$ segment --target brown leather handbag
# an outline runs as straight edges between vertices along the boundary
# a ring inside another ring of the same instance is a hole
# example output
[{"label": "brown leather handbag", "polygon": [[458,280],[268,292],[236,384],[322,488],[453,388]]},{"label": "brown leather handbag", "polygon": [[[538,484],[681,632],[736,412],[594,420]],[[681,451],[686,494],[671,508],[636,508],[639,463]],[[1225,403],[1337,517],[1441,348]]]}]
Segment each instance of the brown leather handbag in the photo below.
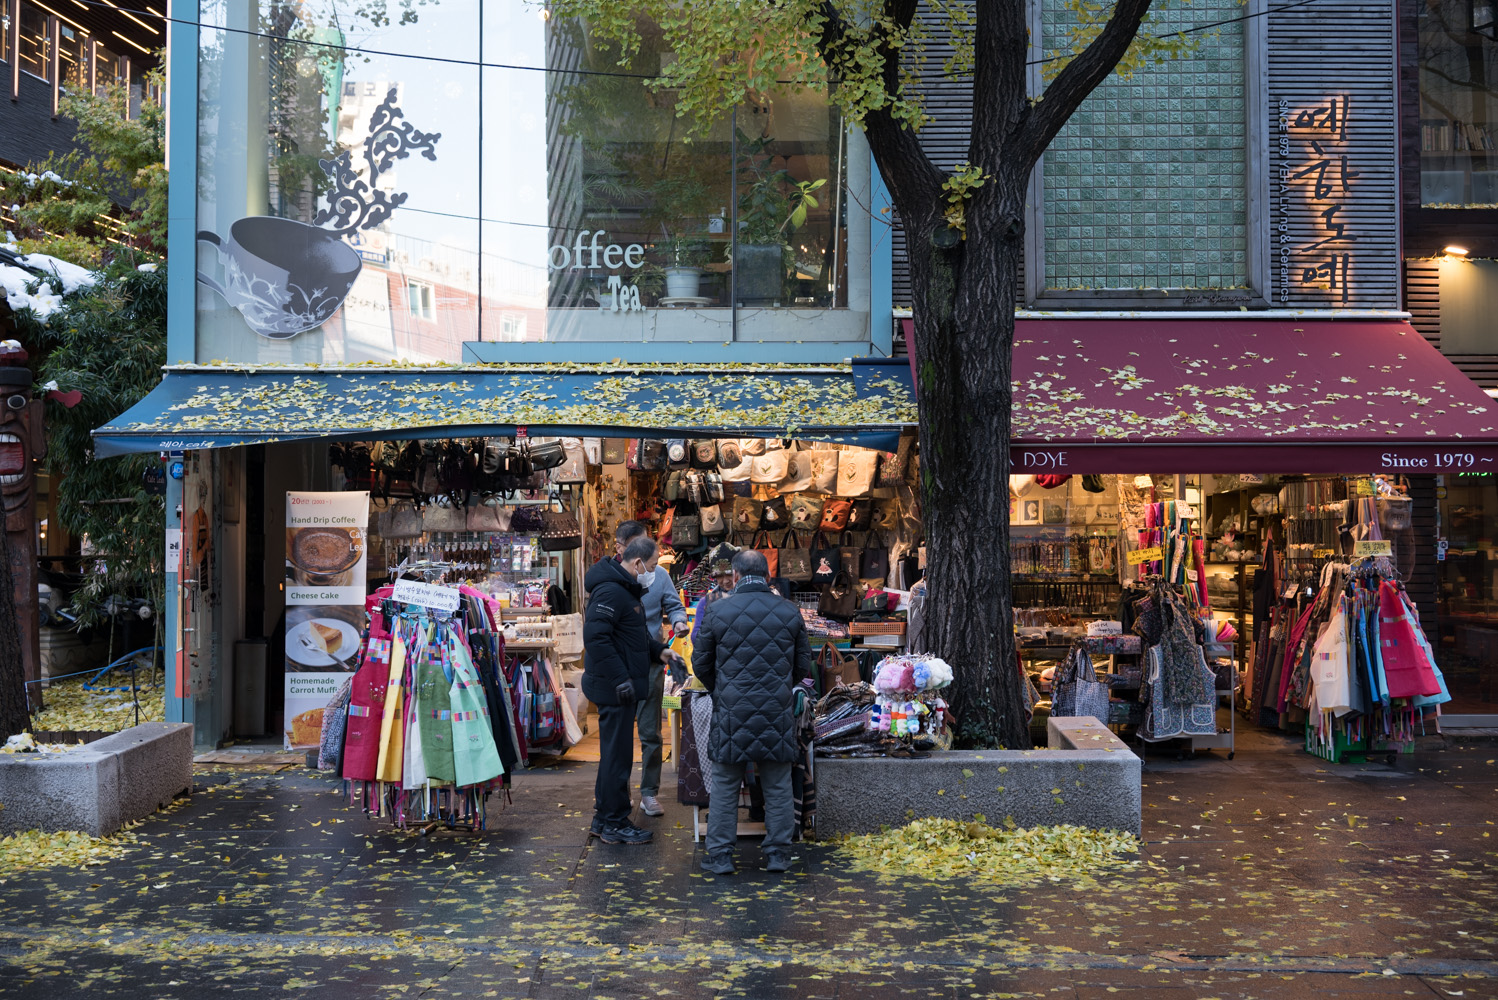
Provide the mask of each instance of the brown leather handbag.
[{"label": "brown leather handbag", "polygon": [[851,685],[859,683],[861,679],[858,657],[846,654],[828,641],[819,653],[817,662],[818,666],[819,681],[823,694],[840,685]]}]

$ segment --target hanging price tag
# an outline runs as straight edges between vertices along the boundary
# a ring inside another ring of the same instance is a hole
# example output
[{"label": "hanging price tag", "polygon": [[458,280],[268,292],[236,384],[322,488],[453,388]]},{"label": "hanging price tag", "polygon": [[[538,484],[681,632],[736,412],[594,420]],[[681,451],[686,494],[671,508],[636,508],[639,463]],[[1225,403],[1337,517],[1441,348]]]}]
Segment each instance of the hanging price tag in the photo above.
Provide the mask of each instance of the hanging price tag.
[{"label": "hanging price tag", "polygon": [[1138,565],[1148,562],[1160,561],[1163,557],[1161,546],[1154,546],[1130,552],[1127,555],[1128,565]]},{"label": "hanging price tag", "polygon": [[396,582],[392,596],[396,602],[449,612],[456,611],[462,602],[459,590],[410,580],[401,580]]},{"label": "hanging price tag", "polygon": [[1364,540],[1355,543],[1355,556],[1361,557],[1392,556],[1392,543],[1388,540]]},{"label": "hanging price tag", "polygon": [[1335,550],[1328,548],[1321,548],[1313,550],[1313,558],[1328,558],[1336,555]]}]

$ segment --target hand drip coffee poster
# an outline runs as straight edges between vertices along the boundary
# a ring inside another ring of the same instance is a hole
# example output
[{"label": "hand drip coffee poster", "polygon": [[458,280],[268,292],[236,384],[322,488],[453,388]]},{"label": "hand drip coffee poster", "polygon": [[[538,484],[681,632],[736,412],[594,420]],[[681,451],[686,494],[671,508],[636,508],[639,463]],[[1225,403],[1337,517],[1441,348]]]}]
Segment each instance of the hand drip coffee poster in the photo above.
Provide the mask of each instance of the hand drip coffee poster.
[{"label": "hand drip coffee poster", "polygon": [[368,492],[311,493],[290,491],[287,495],[285,575],[286,618],[285,645],[285,744],[288,749],[316,747],[320,741],[324,709],[336,698],[342,685],[351,680],[359,649],[366,589]]}]

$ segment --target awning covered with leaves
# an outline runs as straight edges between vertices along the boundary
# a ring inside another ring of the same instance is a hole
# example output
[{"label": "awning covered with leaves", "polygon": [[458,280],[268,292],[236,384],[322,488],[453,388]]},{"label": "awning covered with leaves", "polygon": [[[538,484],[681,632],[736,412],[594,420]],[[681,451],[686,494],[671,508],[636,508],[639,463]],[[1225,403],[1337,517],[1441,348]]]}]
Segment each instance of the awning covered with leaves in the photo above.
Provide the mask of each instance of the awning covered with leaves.
[{"label": "awning covered with leaves", "polygon": [[99,456],[195,450],[317,438],[351,440],[507,436],[522,428],[531,435],[692,437],[697,436],[793,436],[893,449],[902,429],[916,422],[915,402],[906,362],[857,361],[840,365],[695,365],[683,364],[376,366],[176,366],[168,369],[161,384],[127,412],[94,432]]},{"label": "awning covered with leaves", "polygon": [[1329,473],[1498,471],[1498,405],[1407,323],[1399,320],[1256,318],[1247,313],[1243,318],[1174,318],[1169,316],[1026,318],[1017,320],[1013,351],[1012,464],[1017,473]]}]

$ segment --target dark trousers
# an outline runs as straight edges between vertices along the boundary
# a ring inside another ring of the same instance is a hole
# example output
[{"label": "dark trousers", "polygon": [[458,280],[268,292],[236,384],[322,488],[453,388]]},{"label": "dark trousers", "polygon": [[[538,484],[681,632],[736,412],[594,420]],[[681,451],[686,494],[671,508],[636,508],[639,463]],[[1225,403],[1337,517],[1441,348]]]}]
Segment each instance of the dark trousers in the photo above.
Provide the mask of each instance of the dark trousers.
[{"label": "dark trousers", "polygon": [[631,808],[629,781],[633,763],[635,705],[598,705],[598,720],[600,740],[600,756],[595,787],[595,818],[606,827],[621,825],[629,819]]}]

